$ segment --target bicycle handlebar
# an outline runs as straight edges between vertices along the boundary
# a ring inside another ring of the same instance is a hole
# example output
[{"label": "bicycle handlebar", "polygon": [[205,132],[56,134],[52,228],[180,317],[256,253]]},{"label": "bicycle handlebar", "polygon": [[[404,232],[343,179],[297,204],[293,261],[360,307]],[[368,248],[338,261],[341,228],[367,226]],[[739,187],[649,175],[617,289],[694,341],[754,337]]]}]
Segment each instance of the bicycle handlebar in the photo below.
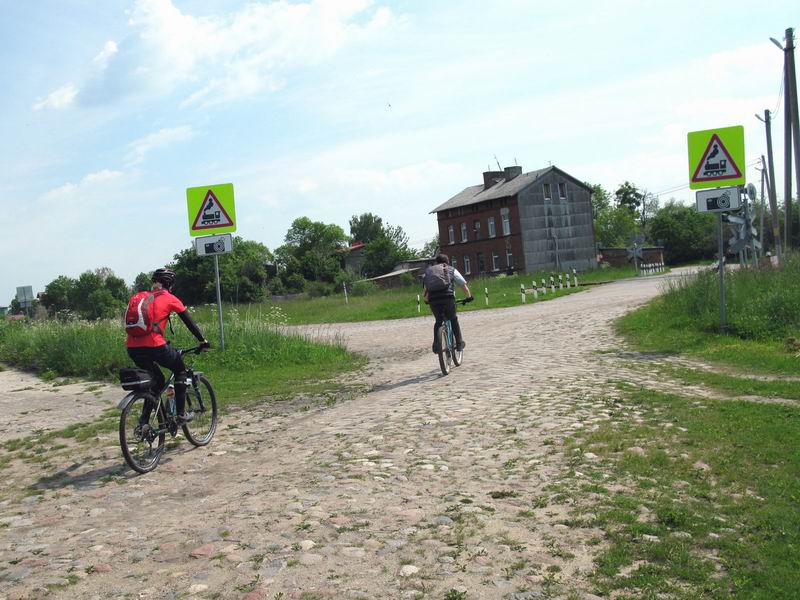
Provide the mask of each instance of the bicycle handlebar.
[{"label": "bicycle handlebar", "polygon": [[178,349],[179,354],[182,356],[188,354],[198,354],[205,350],[210,349],[210,345],[200,344],[194,347],[182,349]]}]

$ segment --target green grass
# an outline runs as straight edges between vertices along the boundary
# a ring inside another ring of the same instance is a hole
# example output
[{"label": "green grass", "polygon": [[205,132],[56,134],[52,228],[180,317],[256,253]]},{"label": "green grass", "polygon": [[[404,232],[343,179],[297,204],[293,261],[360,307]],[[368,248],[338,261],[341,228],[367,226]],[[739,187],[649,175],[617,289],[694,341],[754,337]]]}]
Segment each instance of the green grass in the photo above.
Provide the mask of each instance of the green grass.
[{"label": "green grass", "polygon": [[[421,298],[420,313],[417,312],[417,294],[422,298],[421,286],[408,286],[397,289],[378,290],[363,296],[350,295],[346,304],[343,293],[332,296],[245,305],[238,307],[224,306],[226,323],[230,314],[241,314],[247,318],[268,319],[283,324],[295,325],[365,321],[429,316],[429,311]],[[547,295],[539,294],[539,301],[549,300],[582,290],[573,287],[558,289],[558,277],[555,273],[556,296],[552,294],[548,284],[551,273],[538,273],[534,275],[522,274],[510,276],[480,277],[469,280],[468,284],[477,301],[459,308],[459,312],[516,306],[521,304],[520,286],[524,285],[528,292],[525,302],[534,303],[534,296],[531,290],[534,279],[539,287],[543,278],[547,279]],[[635,268],[630,267],[599,270],[577,274],[579,284],[595,284],[636,276]],[[211,320],[216,310],[215,306],[197,307],[197,311],[206,320]],[[489,290],[489,305],[484,304],[485,289]],[[460,290],[457,296],[462,297]]]},{"label": "green grass", "polygon": [[740,269],[726,274],[726,308],[728,328],[725,334],[719,333],[719,281],[717,275],[708,271],[671,282],[663,294],[645,306],[625,316],[616,323],[617,330],[638,350],[685,354],[755,373],[800,376],[799,348],[786,342],[800,336],[800,256],[794,254],[781,269]]},{"label": "green grass", "polygon": [[[298,335],[283,335],[274,324],[264,319],[244,318],[231,314],[225,325],[226,352],[220,352],[216,325],[212,321],[199,323],[217,351],[187,357],[187,362],[206,373],[216,391],[221,407],[257,403],[269,398],[294,396],[299,393],[322,393],[337,389],[342,386],[331,381],[337,374],[363,366],[365,358],[347,352],[342,343],[318,343]],[[118,368],[132,365],[124,349],[125,335],[120,323],[110,321],[90,323],[84,322],[64,323],[52,322],[36,323],[0,322],[0,360],[18,367],[35,371],[50,376],[74,376],[105,380],[115,380]],[[182,324],[176,323],[173,343],[179,347],[189,347],[197,344]]]},{"label": "green grass", "polygon": [[[718,277],[710,271],[671,283],[660,297],[616,322],[616,328],[636,350],[681,354],[713,362],[718,369],[709,371],[657,363],[646,366],[673,380],[709,387],[734,398],[726,401],[670,395],[643,388],[625,389],[624,398],[614,411],[637,410],[645,420],[641,423],[615,419],[574,444],[599,456],[598,463],[580,465],[585,477],[597,483],[593,489],[595,524],[606,531],[609,545],[596,562],[595,579],[600,593],[629,598],[795,598],[800,583],[800,407],[735,400],[747,396],[800,400],[797,381],[756,377],[763,374],[792,377],[800,376],[797,337],[800,327],[800,258],[792,255],[778,271],[743,269],[729,273],[726,289],[729,330],[718,333]],[[620,481],[627,491],[610,493],[603,487]],[[626,450],[634,447],[644,448],[644,454]]]},{"label": "green grass", "polygon": [[[615,590],[625,598],[655,598],[665,594],[680,598],[791,598],[800,586],[800,408],[742,402],[706,402],[698,406],[695,399],[631,389],[618,408],[642,410],[645,423],[611,422],[583,437],[578,446],[599,456],[602,464],[580,467],[586,477],[609,483],[615,480],[625,482],[630,491],[609,493],[592,508],[596,525],[606,530],[609,545],[596,562],[594,577],[599,591],[609,595]],[[634,446],[646,448],[643,457],[624,450]],[[679,424],[686,432],[664,427],[665,422]],[[615,476],[607,480],[598,476],[610,468]],[[708,466],[708,471],[694,467],[698,461]],[[640,519],[642,506],[650,517]],[[657,537],[658,541],[648,541],[644,535]]]}]

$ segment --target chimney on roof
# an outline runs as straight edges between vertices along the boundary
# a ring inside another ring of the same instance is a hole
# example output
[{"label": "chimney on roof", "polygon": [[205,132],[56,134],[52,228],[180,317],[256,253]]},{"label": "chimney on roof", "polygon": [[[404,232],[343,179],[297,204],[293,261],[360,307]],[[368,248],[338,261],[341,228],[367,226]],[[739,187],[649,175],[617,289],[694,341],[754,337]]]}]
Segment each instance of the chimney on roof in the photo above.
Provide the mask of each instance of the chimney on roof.
[{"label": "chimney on roof", "polygon": [[484,186],[484,190],[488,189],[496,185],[498,179],[502,181],[506,178],[504,171],[487,171],[483,172]]},{"label": "chimney on roof", "polygon": [[509,181],[522,174],[522,166],[512,166],[504,168],[505,177],[505,181]]}]

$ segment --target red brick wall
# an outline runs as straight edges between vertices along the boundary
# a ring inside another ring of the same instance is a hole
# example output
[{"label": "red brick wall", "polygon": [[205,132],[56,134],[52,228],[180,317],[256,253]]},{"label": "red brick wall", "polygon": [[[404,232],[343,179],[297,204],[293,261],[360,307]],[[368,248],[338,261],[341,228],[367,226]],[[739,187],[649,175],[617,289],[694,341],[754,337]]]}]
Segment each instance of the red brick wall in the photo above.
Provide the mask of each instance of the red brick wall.
[{"label": "red brick wall", "polygon": [[[484,254],[484,274],[499,274],[507,271],[506,249],[510,247],[513,255],[514,270],[524,270],[524,255],[520,233],[519,214],[516,200],[512,197],[484,202],[479,204],[443,211],[437,214],[440,246],[441,251],[451,257],[457,257],[457,268],[465,275],[464,256],[470,256],[471,276],[480,275],[477,256],[480,251]],[[503,236],[501,212],[502,208],[509,208],[510,235]],[[495,221],[496,234],[495,238],[489,238],[488,217],[494,217]],[[467,223],[468,242],[461,242],[461,223]],[[448,225],[454,226],[455,244],[449,244]],[[492,251],[498,255],[498,269],[493,272],[492,265]],[[477,240],[474,224],[476,220],[480,221],[480,236]]]}]

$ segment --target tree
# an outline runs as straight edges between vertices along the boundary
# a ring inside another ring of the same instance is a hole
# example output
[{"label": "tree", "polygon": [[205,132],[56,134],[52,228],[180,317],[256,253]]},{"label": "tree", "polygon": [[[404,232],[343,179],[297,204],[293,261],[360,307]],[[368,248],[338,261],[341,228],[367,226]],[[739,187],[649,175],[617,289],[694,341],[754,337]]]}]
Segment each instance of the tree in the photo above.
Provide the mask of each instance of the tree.
[{"label": "tree", "polygon": [[639,229],[633,213],[625,206],[619,206],[615,207],[608,207],[602,210],[595,221],[595,232],[597,241],[601,247],[619,247],[626,246],[631,236],[635,235]]},{"label": "tree", "polygon": [[92,292],[103,287],[103,278],[95,271],[86,271],[80,275],[71,289],[69,299],[70,308],[75,311],[83,318],[91,318],[89,315],[93,313],[89,298]]},{"label": "tree", "polygon": [[643,228],[646,228],[650,220],[657,214],[660,209],[660,202],[658,197],[644,190],[643,195],[641,213],[641,224]]},{"label": "tree", "polygon": [[369,212],[358,215],[353,215],[349,222],[351,239],[360,241],[366,244],[379,237],[383,231],[383,223],[381,218]]},{"label": "tree", "polygon": [[427,242],[425,244],[419,253],[420,258],[431,258],[435,256],[439,251],[440,247],[440,241],[438,235],[437,235]]},{"label": "tree", "polygon": [[631,213],[636,214],[641,206],[644,199],[644,194],[633,184],[627,181],[626,181],[615,191],[615,202],[618,207],[626,207]]},{"label": "tree", "polygon": [[[263,299],[267,288],[268,277],[266,263],[273,261],[273,255],[264,244],[235,237],[232,251],[218,257],[220,274],[221,292],[224,299],[231,302],[257,302]],[[176,272],[176,283],[174,291],[188,305],[216,302],[216,287],[213,258],[198,256],[193,246],[176,253],[170,267]]]},{"label": "tree", "polygon": [[600,212],[610,207],[611,200],[609,192],[604,189],[601,184],[592,184],[586,181],[586,185],[591,188],[591,203],[593,220],[597,218]]},{"label": "tree", "polygon": [[150,290],[152,286],[152,275],[144,272],[140,272],[136,277],[133,284],[133,292],[137,292]]},{"label": "tree", "polygon": [[386,224],[377,237],[365,245],[364,252],[364,262],[361,270],[366,277],[374,277],[390,272],[398,262],[412,258],[414,254],[408,247],[408,236],[400,226],[394,226]]},{"label": "tree", "polygon": [[44,292],[41,298],[41,302],[51,315],[70,308],[70,298],[74,296],[73,289],[76,284],[75,280],[67,276],[61,275],[46,285]]},{"label": "tree", "polygon": [[710,213],[700,213],[693,207],[680,204],[671,199],[649,222],[649,232],[652,239],[664,244],[667,263],[672,264],[713,257],[716,249],[716,237],[714,231],[714,215]]},{"label": "tree", "polygon": [[305,280],[316,281],[333,282],[341,269],[339,251],[346,246],[347,237],[340,226],[312,221],[306,217],[301,217],[292,222],[285,238],[285,244],[276,250],[276,258],[284,270],[285,277],[299,272]]}]

